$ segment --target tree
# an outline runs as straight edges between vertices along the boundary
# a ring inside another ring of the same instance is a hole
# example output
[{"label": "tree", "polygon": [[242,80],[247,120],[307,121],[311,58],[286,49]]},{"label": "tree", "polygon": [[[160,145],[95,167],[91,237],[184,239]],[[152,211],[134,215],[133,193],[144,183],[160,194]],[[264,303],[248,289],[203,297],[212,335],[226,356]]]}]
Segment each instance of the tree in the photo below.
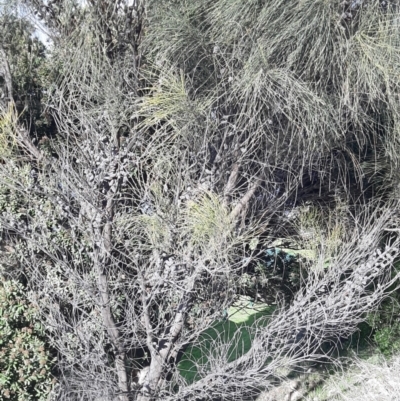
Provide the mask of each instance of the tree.
[{"label": "tree", "polygon": [[[0,178],[3,201],[0,220],[3,237],[16,251],[11,255],[4,255],[6,272],[12,277],[24,276],[29,284],[29,296],[40,311],[50,344],[58,351],[59,399],[74,400],[170,400],[245,399],[270,386],[284,368],[294,368],[323,354],[322,343],[351,335],[368,312],[377,307],[398,278],[390,273],[399,253],[395,213],[399,209],[390,188],[372,200],[365,186],[363,165],[385,152],[394,166],[398,154],[391,148],[397,120],[397,10],[374,2],[344,6],[346,14],[325,1],[283,3],[224,1],[170,1],[161,6],[156,2],[88,2],[84,7],[72,1],[40,2],[27,2],[49,26],[54,43],[51,60],[56,78],[49,89],[48,109],[57,123],[57,136],[49,140],[50,152],[37,148],[21,125],[14,126],[18,149],[0,167]],[[268,244],[278,239],[304,246],[306,240],[300,236],[301,218],[287,216],[307,201],[324,212],[313,224],[319,233],[312,258],[306,264],[294,293],[281,302],[267,327],[251,327],[252,343],[250,350],[232,360],[230,351],[236,340],[216,343],[206,363],[198,365],[198,380],[188,384],[180,374],[177,366],[184,349],[222,317],[242,290],[243,274],[252,274]],[[386,180],[397,186],[396,176],[387,173]],[[379,181],[371,190],[382,192]]]},{"label": "tree", "polygon": [[4,85],[2,108],[7,108],[9,99],[13,99],[16,113],[17,113],[21,122],[28,128],[31,133],[33,138],[51,134],[51,123],[49,115],[46,117],[42,115],[43,110],[42,103],[44,96],[46,82],[45,81],[47,73],[45,62],[45,47],[37,38],[33,37],[34,27],[28,20],[18,18],[17,14],[11,10],[3,10],[0,14],[0,23],[1,37],[2,71],[1,75]]}]

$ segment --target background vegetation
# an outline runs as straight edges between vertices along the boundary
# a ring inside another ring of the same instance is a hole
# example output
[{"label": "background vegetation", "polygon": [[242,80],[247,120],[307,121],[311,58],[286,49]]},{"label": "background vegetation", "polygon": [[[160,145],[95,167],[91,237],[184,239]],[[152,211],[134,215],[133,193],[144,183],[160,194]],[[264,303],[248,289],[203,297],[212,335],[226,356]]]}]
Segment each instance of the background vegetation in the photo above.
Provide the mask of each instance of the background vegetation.
[{"label": "background vegetation", "polygon": [[[6,300],[0,323],[12,338],[21,336],[25,348],[4,359],[3,394],[28,399],[88,400],[249,400],[258,397],[306,397],[326,379],[310,379],[313,367],[328,362],[343,370],[350,366],[338,351],[346,344],[359,352],[355,337],[371,343],[388,358],[398,352],[399,173],[399,97],[400,53],[399,6],[397,1],[281,0],[215,0],[123,1],[25,0],[2,6],[0,20],[0,185],[1,275]],[[240,323],[229,320],[245,298],[244,310],[261,310]],[[290,387],[290,380],[303,370],[302,382],[319,382],[302,390]],[[390,375],[396,370],[396,358],[375,367]],[[39,23],[46,32],[47,45],[34,37]],[[15,387],[15,377],[30,378]],[[361,372],[371,368],[356,360]]]}]

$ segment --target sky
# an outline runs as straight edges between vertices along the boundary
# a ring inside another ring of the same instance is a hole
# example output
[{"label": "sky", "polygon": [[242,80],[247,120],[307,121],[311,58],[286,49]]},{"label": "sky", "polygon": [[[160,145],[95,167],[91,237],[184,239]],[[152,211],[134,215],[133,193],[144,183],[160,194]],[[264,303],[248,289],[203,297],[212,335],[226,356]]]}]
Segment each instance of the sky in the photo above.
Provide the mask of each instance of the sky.
[{"label": "sky", "polygon": [[41,24],[40,20],[32,13],[27,10],[23,5],[18,5],[18,1],[12,2],[9,0],[0,0],[0,13],[4,12],[8,8],[19,13],[17,14],[26,18],[31,21],[31,22],[36,28],[35,32],[34,32],[33,36],[38,38],[41,41],[47,46],[48,44],[49,36],[47,32],[46,34],[46,29],[43,24]]},{"label": "sky", "polygon": [[[33,13],[28,11],[23,5],[17,5],[16,8],[19,14],[24,16],[28,18],[33,24],[36,28],[34,35],[36,37],[48,48],[50,44],[50,38],[48,33],[45,27],[37,17]],[[10,0],[0,0],[0,11],[6,7],[10,5]],[[129,7],[134,4],[135,0],[125,0]],[[85,7],[86,3],[86,0],[78,0],[78,3]],[[14,2],[18,4],[18,0]]]}]

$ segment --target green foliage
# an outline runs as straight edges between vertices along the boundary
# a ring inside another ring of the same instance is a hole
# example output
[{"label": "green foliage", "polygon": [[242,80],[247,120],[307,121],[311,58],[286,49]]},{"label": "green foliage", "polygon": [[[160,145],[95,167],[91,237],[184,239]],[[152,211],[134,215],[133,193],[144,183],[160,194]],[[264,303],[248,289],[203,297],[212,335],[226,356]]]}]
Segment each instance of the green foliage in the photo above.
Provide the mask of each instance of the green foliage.
[{"label": "green foliage", "polygon": [[9,174],[5,181],[4,180],[0,186],[0,212],[7,215],[12,216],[12,220],[20,222],[22,221],[27,210],[26,208],[27,204],[25,199],[16,191],[10,188],[16,179],[24,185],[29,186],[32,181],[29,174],[30,168],[28,164],[22,165],[18,165],[10,163],[9,168]]},{"label": "green foliage", "polygon": [[227,209],[219,197],[212,193],[206,193],[197,201],[189,201],[187,205],[186,223],[188,232],[190,235],[192,243],[196,246],[215,249],[215,247],[222,246],[227,243],[232,231],[232,222]]},{"label": "green foliage", "polygon": [[[192,101],[187,90],[187,85],[185,81],[185,77],[182,70],[178,73],[171,68],[165,66],[161,69],[154,66],[154,70],[158,72],[157,80],[152,88],[144,88],[149,94],[141,98],[139,104],[140,108],[139,113],[144,119],[142,124],[146,127],[153,127],[161,122],[165,122],[175,128],[175,132],[179,132],[179,130],[182,126],[182,116],[185,122],[189,115],[194,117],[208,105]],[[152,81],[152,73],[148,78]]]},{"label": "green foliage", "polygon": [[379,350],[387,357],[392,355],[400,351],[400,324],[399,320],[400,316],[400,305],[398,302],[398,294],[395,293],[394,296],[384,301],[377,312],[368,316],[367,323],[375,330],[372,337]]},{"label": "green foliage", "polygon": [[17,401],[46,400],[52,387],[52,377],[51,372],[52,362],[49,350],[43,338],[43,328],[38,322],[34,305],[30,304],[24,295],[24,289],[22,285],[14,281],[1,281],[0,287],[0,398]]},{"label": "green foliage", "polygon": [[379,350],[386,356],[390,356],[400,351],[400,323],[396,322],[394,324],[382,328],[377,330],[374,335],[373,338]]}]

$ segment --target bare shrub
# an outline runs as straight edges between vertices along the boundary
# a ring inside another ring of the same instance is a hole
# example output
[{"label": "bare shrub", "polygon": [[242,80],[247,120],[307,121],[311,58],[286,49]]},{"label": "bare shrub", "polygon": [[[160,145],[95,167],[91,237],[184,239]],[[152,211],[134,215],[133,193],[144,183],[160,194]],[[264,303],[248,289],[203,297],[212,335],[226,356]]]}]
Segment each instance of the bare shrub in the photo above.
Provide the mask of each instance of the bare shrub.
[{"label": "bare shrub", "polygon": [[[57,136],[48,140],[48,152],[38,148],[20,124],[14,128],[18,147],[0,167],[0,187],[3,198],[0,221],[3,238],[15,249],[12,266],[4,262],[5,274],[28,279],[29,299],[38,307],[51,346],[58,350],[59,400],[243,400],[273,386],[284,372],[324,356],[321,346],[352,334],[368,312],[375,309],[399,278],[391,273],[399,248],[396,214],[399,204],[381,199],[363,200],[362,154],[374,151],[374,141],[387,141],[398,112],[395,102],[398,76],[396,31],[391,29],[396,13],[378,12],[378,2],[368,3],[370,8],[356,10],[352,25],[326,2],[252,2],[243,14],[242,2],[180,2],[174,7],[140,2],[88,1],[83,8],[71,1],[45,4],[37,0],[28,2],[55,32],[52,54],[54,82],[48,93],[48,109],[57,123]],[[280,302],[271,321],[250,325],[251,348],[232,359],[232,351],[240,347],[239,333],[228,341],[221,335],[207,355],[208,360],[197,360],[198,379],[188,383],[179,372],[178,363],[187,346],[199,342],[202,334],[222,318],[242,290],[241,279],[271,241],[297,227],[285,217],[298,202],[316,201],[324,191],[337,207],[340,192],[353,202],[346,215],[350,222],[319,236],[313,245],[315,257],[290,300]],[[375,64],[369,49],[389,66],[382,74]],[[241,29],[231,30],[226,21],[234,12]],[[376,110],[385,110],[389,121],[376,123]],[[285,28],[278,30],[272,16]],[[311,10],[314,19],[305,24]],[[383,135],[373,131],[378,124]]]}]

